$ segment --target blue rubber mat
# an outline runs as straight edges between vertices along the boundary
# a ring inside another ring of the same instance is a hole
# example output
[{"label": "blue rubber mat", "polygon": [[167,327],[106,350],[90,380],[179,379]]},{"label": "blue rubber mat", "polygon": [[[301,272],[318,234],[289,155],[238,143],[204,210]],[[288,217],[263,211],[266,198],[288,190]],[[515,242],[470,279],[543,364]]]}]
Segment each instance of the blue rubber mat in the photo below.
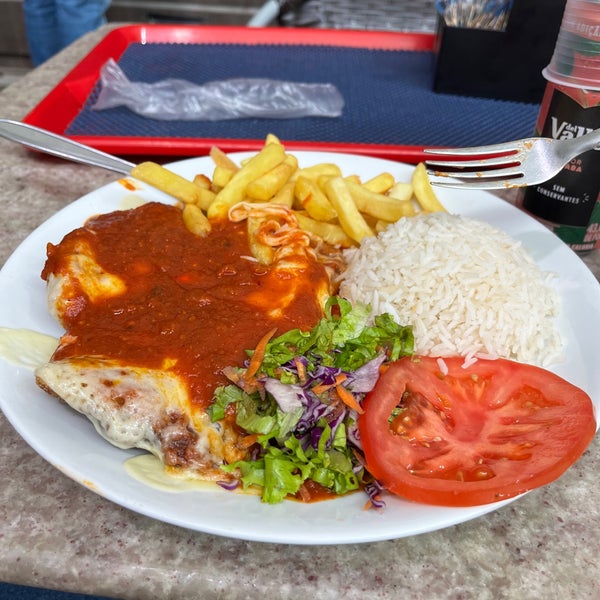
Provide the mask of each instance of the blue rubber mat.
[{"label": "blue rubber mat", "polygon": [[464,146],[488,144],[531,136],[540,105],[433,93],[434,53],[424,51],[404,51],[325,46],[293,45],[289,46],[218,44],[132,43],[117,61],[130,81],[156,82],[168,78],[181,78],[197,84],[236,77],[258,77],[310,83],[334,83],[345,99],[343,115],[338,118],[307,118],[283,120],[265,119],[244,119],[214,122],[175,121],[165,122],[139,116],[123,107],[97,111],[90,109],[99,89],[98,83],[81,111],[66,130],[67,135],[124,136],[130,137],[260,139],[270,131],[286,141],[419,146]]}]

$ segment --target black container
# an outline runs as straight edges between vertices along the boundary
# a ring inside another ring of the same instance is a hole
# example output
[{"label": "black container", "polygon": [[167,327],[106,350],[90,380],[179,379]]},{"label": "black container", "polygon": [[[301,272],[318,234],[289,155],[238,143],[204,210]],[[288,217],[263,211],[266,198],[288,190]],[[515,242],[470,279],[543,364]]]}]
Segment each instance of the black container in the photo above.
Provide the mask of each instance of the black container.
[{"label": "black container", "polygon": [[566,0],[515,0],[505,31],[448,27],[439,19],[436,43],[436,65],[433,89],[437,92],[533,103],[541,102],[546,84],[541,72],[550,62],[562,20]]}]

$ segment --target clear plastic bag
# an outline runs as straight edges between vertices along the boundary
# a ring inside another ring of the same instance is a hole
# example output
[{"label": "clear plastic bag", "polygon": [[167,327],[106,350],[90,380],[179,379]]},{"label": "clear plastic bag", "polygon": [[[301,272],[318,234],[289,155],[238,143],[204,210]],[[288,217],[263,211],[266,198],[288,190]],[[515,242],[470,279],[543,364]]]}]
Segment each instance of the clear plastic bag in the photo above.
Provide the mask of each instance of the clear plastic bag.
[{"label": "clear plastic bag", "polygon": [[181,79],[167,79],[154,83],[131,82],[114,60],[110,59],[101,69],[101,92],[92,107],[96,111],[124,105],[136,114],[159,120],[201,120],[212,121],[248,118],[288,119],[312,116],[321,117],[337,117],[341,115],[344,103],[343,98],[335,86],[331,84],[302,83],[256,78],[240,78],[209,82],[200,86]]}]

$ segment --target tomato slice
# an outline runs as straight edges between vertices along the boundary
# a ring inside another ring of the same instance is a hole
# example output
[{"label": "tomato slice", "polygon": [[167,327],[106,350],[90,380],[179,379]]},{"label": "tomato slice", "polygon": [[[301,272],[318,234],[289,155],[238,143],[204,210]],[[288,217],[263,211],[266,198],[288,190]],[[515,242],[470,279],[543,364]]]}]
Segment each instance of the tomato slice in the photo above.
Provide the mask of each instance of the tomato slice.
[{"label": "tomato slice", "polygon": [[464,357],[444,358],[447,374],[442,373],[438,359],[429,357],[406,357],[391,364],[382,374],[376,386],[363,402],[364,414],[359,416],[358,425],[368,470],[390,491],[407,499],[428,504],[452,506],[469,506],[489,503],[512,497],[555,480],[579,458],[595,435],[596,426],[592,401],[584,391],[545,369],[502,359],[479,361],[463,369]]}]

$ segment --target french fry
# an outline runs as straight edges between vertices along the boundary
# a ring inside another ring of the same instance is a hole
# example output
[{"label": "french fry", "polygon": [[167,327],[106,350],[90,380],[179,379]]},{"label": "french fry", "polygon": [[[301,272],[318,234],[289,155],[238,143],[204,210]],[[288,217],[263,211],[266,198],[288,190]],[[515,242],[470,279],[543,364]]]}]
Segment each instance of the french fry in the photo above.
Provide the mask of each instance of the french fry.
[{"label": "french fry", "polygon": [[226,218],[229,208],[238,202],[243,200],[246,192],[246,188],[250,182],[256,179],[283,161],[285,157],[285,151],[282,145],[276,144],[268,144],[262,148],[260,152],[254,156],[243,166],[236,172],[226,186],[218,192],[213,202],[207,211],[209,219],[219,219]]},{"label": "french fry", "polygon": [[210,206],[216,197],[216,193],[214,191],[205,189],[200,187],[200,192],[198,200],[196,201],[196,205],[204,211],[207,211]]},{"label": "french fry", "polygon": [[300,169],[295,173],[294,177],[297,178],[301,176],[305,177],[309,179],[316,180],[321,176],[325,175],[332,176],[342,176],[341,170],[338,165],[331,163],[320,163]]},{"label": "french fry", "polygon": [[396,221],[405,216],[412,216],[414,213],[414,208],[410,202],[406,202],[391,198],[385,195],[373,192],[361,185],[357,185],[351,182],[346,182],[347,187],[358,210],[373,217],[390,222]]},{"label": "french fry", "polygon": [[354,174],[343,178],[346,182],[350,182],[355,184],[360,185],[362,184],[361,180],[359,176]]},{"label": "french fry", "polygon": [[131,172],[131,176],[157,188],[187,204],[196,204],[200,199],[202,189],[189,180],[167,169],[156,163],[148,161],[140,163],[133,168]]},{"label": "french fry", "polygon": [[351,247],[355,245],[354,241],[345,233],[341,226],[337,224],[314,220],[301,212],[295,212],[299,225],[300,229],[317,235],[327,243],[345,248]]},{"label": "french fry", "polygon": [[414,190],[414,194],[419,204],[424,211],[433,212],[445,211],[445,209],[437,197],[427,176],[425,164],[423,163],[419,163],[413,172],[411,182]]},{"label": "french fry", "polygon": [[382,220],[378,220],[375,225],[375,229],[376,233],[381,233],[381,232],[386,230],[392,223],[387,221]]},{"label": "french fry", "polygon": [[224,152],[217,146],[212,146],[209,154],[216,166],[219,166],[234,172],[239,170],[239,166]]},{"label": "french fry", "polygon": [[294,181],[287,181],[283,186],[272,199],[271,202],[283,205],[292,208],[295,198],[294,193],[295,189],[295,185]]},{"label": "french fry", "polygon": [[275,134],[270,133],[266,135],[265,141],[265,145],[267,145],[271,143],[282,145],[281,141],[280,140]]},{"label": "french fry", "polygon": [[238,170],[232,170],[225,166],[217,164],[213,170],[212,183],[212,188],[219,190],[225,187],[231,180],[233,176]]},{"label": "french fry", "polygon": [[273,248],[263,243],[259,239],[259,232],[264,218],[251,215],[247,217],[247,228],[248,240],[252,256],[258,260],[258,262],[264,265],[268,265],[273,262],[274,252]]},{"label": "french fry", "polygon": [[393,175],[387,172],[384,172],[363,183],[363,186],[369,190],[376,193],[383,194],[389,191],[395,184],[395,179]]},{"label": "french fry", "polygon": [[211,190],[212,183],[210,179],[204,175],[196,175],[193,181],[200,189],[200,193],[196,205],[200,207],[202,210],[206,211],[215,198],[216,193]]},{"label": "french fry", "polygon": [[337,176],[336,175],[328,174],[321,174],[316,178],[316,182],[319,188],[325,193],[325,186],[327,182],[328,181],[333,177]]},{"label": "french fry", "polygon": [[326,195],[313,180],[301,175],[296,181],[295,186],[295,196],[301,206],[313,219],[321,221],[329,221],[336,218],[337,214],[330,201]]},{"label": "french fry", "polygon": [[212,183],[211,181],[206,175],[202,174],[196,174],[193,180],[193,183],[200,187],[204,189],[210,190]]},{"label": "french fry", "polygon": [[298,167],[298,162],[296,157],[292,155],[286,155],[285,159],[279,164],[272,169],[253,181],[249,183],[246,189],[246,195],[250,198],[257,201],[266,202],[272,199],[277,193],[287,182]]},{"label": "french fry", "polygon": [[387,196],[403,201],[410,201],[413,197],[414,192],[413,187],[411,183],[403,182],[396,182],[387,192]]},{"label": "french fry", "polygon": [[337,213],[340,224],[348,236],[360,244],[362,238],[374,235],[374,233],[358,210],[355,204],[345,181],[340,177],[333,177],[325,183],[325,191],[327,196]]},{"label": "french fry", "polygon": [[194,204],[185,204],[184,206],[182,215],[184,223],[188,230],[201,237],[206,236],[211,230],[211,226],[206,216],[198,206]]}]

